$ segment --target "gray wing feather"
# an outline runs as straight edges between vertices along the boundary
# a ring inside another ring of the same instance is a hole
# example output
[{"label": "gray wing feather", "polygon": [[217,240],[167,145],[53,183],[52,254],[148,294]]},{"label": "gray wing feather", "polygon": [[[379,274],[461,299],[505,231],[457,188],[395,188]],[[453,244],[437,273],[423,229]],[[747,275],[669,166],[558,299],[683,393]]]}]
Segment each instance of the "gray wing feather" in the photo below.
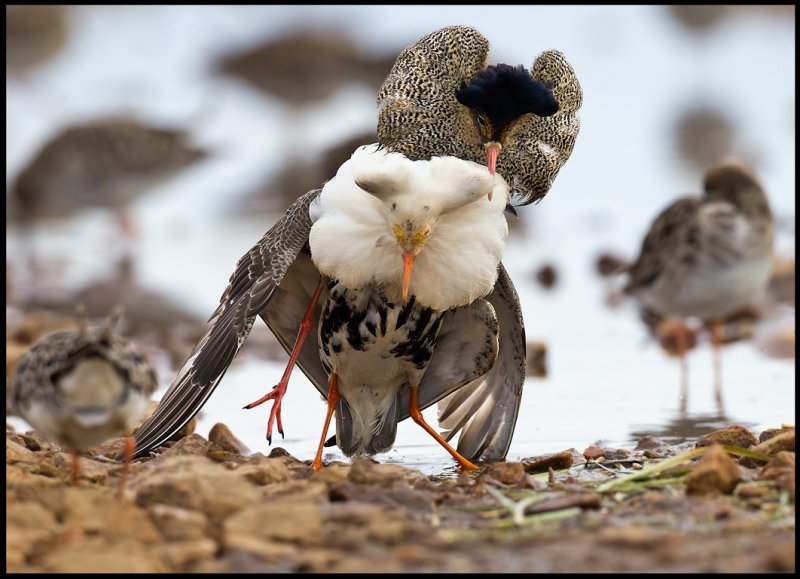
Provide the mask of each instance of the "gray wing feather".
[{"label": "gray wing feather", "polygon": [[492,293],[486,298],[494,307],[499,325],[499,351],[497,359],[489,372],[458,390],[439,403],[439,424],[446,431],[445,438],[449,440],[460,431],[457,449],[464,457],[488,460],[499,460],[506,456],[516,424],[525,376],[525,332],[518,296],[508,275],[501,263],[499,267],[499,276]]},{"label": "gray wing feather", "polygon": [[[418,387],[418,402],[421,409],[426,408],[485,374],[491,369],[498,355],[498,341],[499,329],[494,307],[486,299],[478,299],[469,305],[453,309],[446,313],[435,346],[433,355]],[[410,388],[405,388],[397,395],[401,421],[409,416],[408,410],[410,399]]]},{"label": "gray wing feather", "polygon": [[292,204],[281,219],[240,259],[216,310],[208,321],[206,333],[196,346],[152,415],[136,433],[136,456],[143,456],[164,442],[193,418],[213,392],[248,335],[257,315],[266,308],[287,271],[305,246],[312,223],[308,213],[309,204],[319,195],[319,190],[311,190]]}]

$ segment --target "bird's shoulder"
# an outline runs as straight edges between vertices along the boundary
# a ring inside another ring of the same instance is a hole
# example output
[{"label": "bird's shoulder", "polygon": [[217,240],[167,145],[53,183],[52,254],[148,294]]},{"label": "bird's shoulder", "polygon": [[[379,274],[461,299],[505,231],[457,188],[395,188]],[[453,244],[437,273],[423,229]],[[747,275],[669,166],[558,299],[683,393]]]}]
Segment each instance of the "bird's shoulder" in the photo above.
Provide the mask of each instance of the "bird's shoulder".
[{"label": "bird's shoulder", "polygon": [[704,202],[699,197],[693,196],[684,196],[673,202],[656,217],[644,239],[638,257],[629,270],[629,281],[625,289],[629,292],[652,284],[661,274],[671,261],[678,258],[682,247],[697,245],[700,233],[699,214]]}]

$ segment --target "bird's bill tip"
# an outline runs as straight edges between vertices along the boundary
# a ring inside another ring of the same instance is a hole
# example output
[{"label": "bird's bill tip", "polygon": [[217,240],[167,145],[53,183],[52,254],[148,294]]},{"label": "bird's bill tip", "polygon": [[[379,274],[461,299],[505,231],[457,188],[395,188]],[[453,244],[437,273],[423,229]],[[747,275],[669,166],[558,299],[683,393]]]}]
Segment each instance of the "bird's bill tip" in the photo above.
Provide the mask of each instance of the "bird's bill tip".
[{"label": "bird's bill tip", "polygon": [[[493,176],[496,172],[497,159],[502,148],[499,142],[490,142],[485,145],[487,156],[487,166],[489,171]],[[489,191],[488,195],[488,199],[491,203],[493,196],[493,191]]]},{"label": "bird's bill tip", "polygon": [[412,269],[416,256],[410,252],[403,252],[403,261],[404,265],[402,289],[402,305],[405,306],[408,302]]}]

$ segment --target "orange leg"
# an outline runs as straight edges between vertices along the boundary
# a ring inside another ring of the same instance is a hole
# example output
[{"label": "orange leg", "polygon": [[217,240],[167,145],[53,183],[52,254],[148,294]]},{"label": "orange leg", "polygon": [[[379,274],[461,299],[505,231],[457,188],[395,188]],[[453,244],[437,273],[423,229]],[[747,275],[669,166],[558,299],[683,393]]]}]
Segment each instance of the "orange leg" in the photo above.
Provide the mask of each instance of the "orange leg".
[{"label": "orange leg", "polygon": [[410,417],[419,425],[424,429],[441,445],[445,448],[462,467],[468,470],[474,470],[480,468],[468,460],[461,455],[454,449],[430,426],[425,421],[421,411],[418,406],[417,393],[417,388],[412,386],[410,400],[409,411]]},{"label": "orange leg", "polygon": [[244,409],[251,409],[269,400],[275,400],[268,421],[266,437],[271,445],[273,421],[277,420],[278,433],[284,436],[280,412],[282,399],[287,390],[289,378],[294,368],[306,338],[312,328],[314,309],[322,290],[323,282],[321,278],[319,283],[312,297],[311,302],[301,322],[299,332],[292,350],[287,367],[280,381],[269,393],[257,400],[245,406]]},{"label": "orange leg", "polygon": [[680,415],[686,416],[688,405],[688,366],[686,353],[688,349],[688,339],[686,326],[682,322],[678,324],[676,336],[676,347],[679,353],[681,369],[681,383],[680,406]]},{"label": "orange leg", "polygon": [[124,458],[122,476],[118,484],[117,493],[120,500],[123,496],[125,482],[128,475],[129,466],[132,460],[136,445],[134,436],[130,436],[126,438],[124,450]]},{"label": "orange leg", "polygon": [[338,391],[337,380],[337,375],[332,372],[330,382],[330,387],[327,400],[328,407],[323,429],[316,455],[311,465],[313,470],[317,471],[321,469],[322,465],[321,459],[324,445],[332,416],[335,408],[340,398]]},{"label": "orange leg", "polygon": [[72,453],[72,483],[77,485],[80,477],[80,469],[81,471],[80,462],[80,457],[77,451],[73,450]]},{"label": "orange leg", "polygon": [[715,398],[720,414],[723,414],[723,401],[721,379],[721,354],[722,332],[722,324],[720,320],[716,319],[711,322],[711,332],[714,361],[714,376]]}]

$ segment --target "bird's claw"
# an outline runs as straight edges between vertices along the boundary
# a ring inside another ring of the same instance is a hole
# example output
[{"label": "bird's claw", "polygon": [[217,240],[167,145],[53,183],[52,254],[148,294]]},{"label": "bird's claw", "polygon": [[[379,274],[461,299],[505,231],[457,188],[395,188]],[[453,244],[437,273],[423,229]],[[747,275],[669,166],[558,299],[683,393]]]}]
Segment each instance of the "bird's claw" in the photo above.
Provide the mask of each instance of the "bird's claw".
[{"label": "bird's claw", "polygon": [[272,442],[272,433],[273,423],[277,422],[277,429],[283,439],[285,438],[281,418],[281,405],[282,399],[286,392],[287,384],[279,383],[267,394],[261,398],[245,406],[244,409],[252,409],[270,400],[274,401],[268,421],[266,436],[269,446]]}]

